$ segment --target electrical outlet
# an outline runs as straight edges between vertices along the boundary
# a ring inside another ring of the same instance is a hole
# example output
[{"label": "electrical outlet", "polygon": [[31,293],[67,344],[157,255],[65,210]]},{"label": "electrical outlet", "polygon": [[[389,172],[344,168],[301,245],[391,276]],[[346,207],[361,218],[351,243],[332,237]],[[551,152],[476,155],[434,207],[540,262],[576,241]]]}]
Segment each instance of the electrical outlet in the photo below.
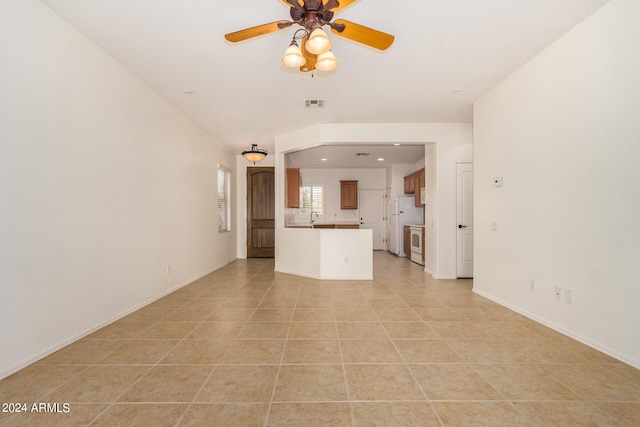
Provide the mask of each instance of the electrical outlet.
[{"label": "electrical outlet", "polygon": [[531,280],[530,283],[530,290],[531,292],[535,292],[535,280]]},{"label": "electrical outlet", "polygon": [[559,301],[561,300],[561,291],[562,291],[560,287],[555,287],[555,299]]},{"label": "electrical outlet", "polygon": [[172,266],[168,265],[166,267],[166,273],[167,275],[171,273],[171,267]]},{"label": "electrical outlet", "polygon": [[349,264],[349,257],[344,257],[344,262],[345,264]]}]

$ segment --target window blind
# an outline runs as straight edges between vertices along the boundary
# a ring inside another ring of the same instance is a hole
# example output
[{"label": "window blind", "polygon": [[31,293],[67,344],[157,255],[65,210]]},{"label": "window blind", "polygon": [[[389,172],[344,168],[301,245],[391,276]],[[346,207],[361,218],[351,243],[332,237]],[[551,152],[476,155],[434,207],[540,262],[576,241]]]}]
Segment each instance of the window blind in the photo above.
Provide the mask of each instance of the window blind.
[{"label": "window blind", "polygon": [[221,232],[231,231],[230,222],[230,172],[225,168],[219,167],[217,171],[217,189],[218,197],[217,201],[218,223],[218,231]]},{"label": "window blind", "polygon": [[317,213],[321,217],[324,213],[324,186],[304,186],[300,188],[300,213],[305,214],[310,214],[312,211]]}]

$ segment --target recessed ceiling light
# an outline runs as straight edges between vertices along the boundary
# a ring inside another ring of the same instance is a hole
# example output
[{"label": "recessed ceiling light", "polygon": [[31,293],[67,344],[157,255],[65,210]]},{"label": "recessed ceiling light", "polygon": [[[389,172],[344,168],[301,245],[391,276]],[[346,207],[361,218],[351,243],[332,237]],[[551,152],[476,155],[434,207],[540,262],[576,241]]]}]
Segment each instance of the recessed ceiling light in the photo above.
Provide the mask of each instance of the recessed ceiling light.
[{"label": "recessed ceiling light", "polygon": [[392,145],[396,146],[400,146],[402,144],[398,143],[395,143]]},{"label": "recessed ceiling light", "polygon": [[384,161],[384,158],[379,158],[377,159],[379,162]]},{"label": "recessed ceiling light", "polygon": [[321,158],[321,161],[326,161],[329,159],[325,158]]}]

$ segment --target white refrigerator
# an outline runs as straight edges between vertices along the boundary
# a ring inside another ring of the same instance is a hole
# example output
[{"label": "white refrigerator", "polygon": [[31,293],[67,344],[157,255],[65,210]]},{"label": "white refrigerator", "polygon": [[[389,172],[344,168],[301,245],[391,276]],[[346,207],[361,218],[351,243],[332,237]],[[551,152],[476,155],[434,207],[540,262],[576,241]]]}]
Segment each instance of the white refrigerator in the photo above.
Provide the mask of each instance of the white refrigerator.
[{"label": "white refrigerator", "polygon": [[404,252],[403,237],[404,225],[420,225],[424,224],[424,214],[423,207],[415,207],[415,196],[401,196],[393,198],[389,203],[388,210],[389,242],[389,251],[401,257],[410,256]]}]

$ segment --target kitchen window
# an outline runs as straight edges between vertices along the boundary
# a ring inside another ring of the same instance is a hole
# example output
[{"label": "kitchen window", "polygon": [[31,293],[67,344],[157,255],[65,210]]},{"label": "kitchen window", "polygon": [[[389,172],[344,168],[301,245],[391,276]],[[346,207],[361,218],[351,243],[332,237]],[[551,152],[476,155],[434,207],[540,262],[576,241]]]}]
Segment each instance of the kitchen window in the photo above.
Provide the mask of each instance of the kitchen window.
[{"label": "kitchen window", "polygon": [[227,232],[231,231],[230,216],[230,176],[231,174],[228,168],[219,165],[217,171],[217,189],[218,197],[217,201],[218,223],[218,232]]},{"label": "kitchen window", "polygon": [[324,216],[324,207],[325,199],[323,186],[302,186],[300,189],[300,214],[311,214],[311,212],[316,212],[320,216]]}]

